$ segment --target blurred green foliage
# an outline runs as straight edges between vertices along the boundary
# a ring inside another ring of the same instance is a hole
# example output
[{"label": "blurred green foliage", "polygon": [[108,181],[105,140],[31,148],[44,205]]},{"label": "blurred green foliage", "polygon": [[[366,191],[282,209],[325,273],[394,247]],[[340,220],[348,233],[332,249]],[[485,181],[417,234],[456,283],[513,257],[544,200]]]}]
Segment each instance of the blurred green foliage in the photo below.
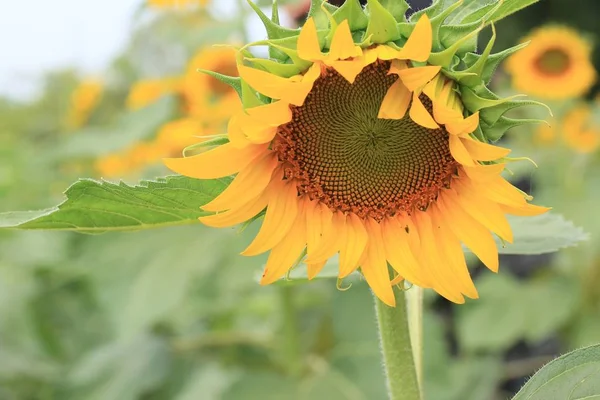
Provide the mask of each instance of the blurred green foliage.
[{"label": "blurred green foliage", "polygon": [[[132,233],[114,233],[101,235],[0,231],[0,400],[93,399],[189,400],[194,399],[384,399],[385,393],[371,297],[365,284],[354,279],[347,291],[337,290],[334,280],[318,279],[311,285],[275,285],[263,288],[257,284],[264,258],[237,256],[258,228],[253,224],[243,231],[211,229],[198,225]],[[600,336],[600,255],[595,240],[551,257],[505,256],[498,276],[473,261],[471,265],[481,299],[457,306],[427,292],[424,334],[425,396],[437,400],[501,399],[517,391],[528,376],[560,352],[596,342]],[[202,11],[148,15],[141,10],[129,46],[107,70],[105,91],[87,126],[73,133],[64,126],[71,94],[82,78],[74,71],[49,72],[38,98],[25,102],[0,98],[0,211],[49,208],[63,200],[62,191],[80,176],[96,177],[92,165],[95,157],[124,147],[136,140],[154,135],[157,127],[176,113],[169,98],[136,112],[124,111],[128,88],[140,78],[169,76],[181,70],[195,49],[214,43],[240,40],[242,14],[216,18]],[[600,164],[596,153],[583,158],[566,148],[540,149],[532,140],[532,132],[515,129],[509,138],[523,154],[533,155],[540,168],[515,166],[515,180],[533,190],[538,204],[550,205],[597,238],[600,233],[600,216],[596,210],[600,187]],[[570,23],[592,34],[597,29],[595,0],[578,3],[546,0],[499,24],[498,49],[514,44],[532,26],[548,20]],[[143,179],[165,174],[164,168],[157,166],[140,174]],[[496,85],[509,92],[507,81],[499,79]]]}]

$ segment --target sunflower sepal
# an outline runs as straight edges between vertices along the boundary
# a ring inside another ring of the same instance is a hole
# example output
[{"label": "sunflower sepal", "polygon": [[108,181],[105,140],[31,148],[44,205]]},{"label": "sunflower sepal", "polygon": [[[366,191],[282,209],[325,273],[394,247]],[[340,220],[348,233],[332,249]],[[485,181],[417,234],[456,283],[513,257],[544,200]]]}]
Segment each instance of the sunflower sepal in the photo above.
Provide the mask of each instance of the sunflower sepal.
[{"label": "sunflower sepal", "polygon": [[371,36],[374,43],[384,43],[394,41],[401,37],[397,26],[397,22],[393,15],[385,8],[381,4],[378,0],[368,0],[367,4],[369,15],[369,20],[365,35],[366,37]]},{"label": "sunflower sepal", "polygon": [[369,20],[365,14],[359,0],[346,0],[344,4],[335,11],[332,15],[338,24],[344,20],[348,20],[349,26],[351,31],[355,31],[364,30],[367,28]]},{"label": "sunflower sepal", "polygon": [[428,61],[432,64],[441,66],[447,68],[451,65],[453,58],[458,55],[460,56],[459,51],[462,45],[472,39],[476,40],[478,33],[483,29],[484,25],[480,24],[478,28],[466,35],[456,39],[451,46],[439,52],[431,53]]},{"label": "sunflower sepal", "polygon": [[269,39],[280,39],[290,37],[297,36],[299,31],[298,29],[292,29],[283,27],[277,23],[273,21],[273,19],[268,17],[252,0],[247,0],[247,2],[257,15],[259,17],[265,28]]},{"label": "sunflower sepal", "polygon": [[329,25],[329,19],[324,9],[330,14],[334,14],[338,10],[337,6],[321,0],[311,0],[311,5],[308,13],[307,18],[312,18],[314,19],[317,30],[328,30]]},{"label": "sunflower sepal", "polygon": [[[525,42],[497,53],[492,54],[485,58],[483,67],[481,69],[481,79],[485,84],[489,84],[496,69],[500,63],[513,54],[527,46],[530,42]],[[480,55],[471,53],[467,53],[463,60],[467,66],[473,66],[484,55]]]},{"label": "sunflower sepal", "polygon": [[520,100],[510,100],[496,106],[485,108],[481,110],[480,114],[480,118],[488,124],[491,125],[495,124],[506,112],[514,108],[525,106],[537,106],[545,108],[548,112],[552,118],[553,114],[549,106],[541,102],[534,100],[522,99]]},{"label": "sunflower sepal", "polygon": [[214,147],[223,145],[229,143],[229,139],[228,139],[227,135],[213,135],[215,136],[203,141],[187,146],[182,150],[182,153],[185,157],[189,153],[195,152],[195,150],[202,149],[209,147]]},{"label": "sunflower sepal", "polygon": [[226,84],[233,88],[237,93],[241,100],[242,97],[241,78],[237,77],[233,77],[209,70],[197,69],[197,72],[206,74],[213,77]]},{"label": "sunflower sepal", "polygon": [[527,124],[547,124],[548,122],[542,119],[526,119],[510,118],[502,116],[492,125],[489,125],[482,120],[480,124],[483,132],[485,136],[489,141],[493,143],[498,141],[508,130],[514,127]]},{"label": "sunflower sepal", "polygon": [[406,13],[410,7],[408,3],[404,0],[380,0],[381,5],[390,12],[395,19],[400,22],[405,22],[407,21],[406,17]]},{"label": "sunflower sepal", "polygon": [[242,104],[244,109],[246,109],[259,106],[264,104],[264,101],[262,101],[257,92],[249,85],[243,80],[241,80],[241,98]]},{"label": "sunflower sepal", "polygon": [[289,78],[296,75],[300,74],[304,70],[295,64],[291,63],[282,63],[272,60],[268,59],[256,58],[246,58],[245,60],[249,62],[254,66],[265,71],[285,78]]}]

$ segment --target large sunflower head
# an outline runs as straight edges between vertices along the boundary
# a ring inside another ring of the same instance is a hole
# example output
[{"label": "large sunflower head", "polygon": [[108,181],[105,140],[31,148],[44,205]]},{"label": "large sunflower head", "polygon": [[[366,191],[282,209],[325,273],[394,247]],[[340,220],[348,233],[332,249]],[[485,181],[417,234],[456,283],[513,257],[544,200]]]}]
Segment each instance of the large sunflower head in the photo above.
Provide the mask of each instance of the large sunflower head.
[{"label": "large sunflower head", "polygon": [[513,236],[505,214],[536,215],[548,209],[528,204],[528,197],[501,177],[509,150],[489,144],[507,129],[524,121],[505,118],[504,111],[526,103],[497,97],[484,86],[501,57],[490,57],[491,43],[479,56],[471,51],[482,21],[448,27],[441,24],[462,2],[443,10],[441,1],[405,20],[405,2],[369,0],[366,10],[356,1],[347,1],[340,9],[314,0],[307,22],[300,31],[282,28],[257,9],[269,32],[269,40],[258,43],[269,45],[270,59],[257,59],[245,48],[238,51],[238,79],[221,77],[239,89],[245,109],[230,118],[226,143],[194,156],[164,161],[170,169],[193,178],[210,179],[237,174],[224,192],[202,208],[216,214],[201,218],[202,223],[216,227],[232,226],[264,214],[262,226],[255,239],[242,254],[249,256],[270,251],[261,284],[275,282],[303,259],[310,278],[316,276],[329,258],[339,254],[339,278],[343,278],[358,268],[377,296],[388,305],[395,304],[392,286],[404,279],[426,288],[431,288],[456,303],[464,302],[464,296],[478,297],[466,266],[462,245],[468,246],[492,271],[498,270],[498,253],[493,234],[510,243]]},{"label": "large sunflower head", "polygon": [[506,70],[511,74],[515,88],[525,93],[549,99],[565,99],[577,97],[587,92],[596,80],[596,73],[591,61],[591,45],[575,30],[559,25],[553,25],[535,29],[523,42],[530,42],[526,48],[507,59]]}]

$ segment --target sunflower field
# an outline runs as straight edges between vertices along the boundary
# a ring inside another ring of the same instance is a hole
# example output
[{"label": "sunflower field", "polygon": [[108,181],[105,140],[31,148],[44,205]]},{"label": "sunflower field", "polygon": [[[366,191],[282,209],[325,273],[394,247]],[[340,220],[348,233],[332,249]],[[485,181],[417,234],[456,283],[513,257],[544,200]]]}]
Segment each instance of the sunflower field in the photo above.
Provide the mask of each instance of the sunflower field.
[{"label": "sunflower field", "polygon": [[255,0],[141,0],[120,53],[97,75],[71,68],[47,70],[36,95],[23,99],[0,93],[0,400],[386,400],[557,400],[600,399],[600,99],[599,7],[595,0]]}]

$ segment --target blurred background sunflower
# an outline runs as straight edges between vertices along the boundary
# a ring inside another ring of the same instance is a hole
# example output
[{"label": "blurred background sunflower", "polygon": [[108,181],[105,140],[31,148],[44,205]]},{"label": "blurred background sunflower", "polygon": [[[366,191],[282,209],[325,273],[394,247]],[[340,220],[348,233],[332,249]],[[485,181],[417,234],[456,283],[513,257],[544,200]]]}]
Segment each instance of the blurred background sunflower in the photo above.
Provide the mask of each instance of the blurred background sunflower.
[{"label": "blurred background sunflower", "polygon": [[[259,227],[251,223],[241,232],[192,227],[99,236],[0,231],[0,399],[275,399],[279,393],[298,393],[297,398],[334,399],[385,399],[375,326],[357,321],[374,321],[373,309],[365,283],[354,279],[338,291],[329,279],[337,274],[336,264],[321,271],[322,278],[311,285],[257,285],[266,257],[238,258]],[[227,120],[241,108],[236,91],[201,69],[235,76],[234,51],[229,47],[213,47],[217,43],[237,44],[266,37],[263,26],[246,2],[194,0],[113,0],[95,4],[66,0],[59,2],[37,2],[33,13],[29,2],[10,2],[0,14],[0,47],[4,52],[0,70],[0,203],[2,210],[46,208],[58,203],[69,184],[81,176],[133,183],[169,173],[159,160],[194,151],[194,145],[225,131]],[[548,120],[548,124],[515,126],[497,145],[515,148],[515,158],[530,156],[540,168],[525,162],[508,164],[510,182],[535,197],[535,203],[550,205],[590,233],[591,241],[551,256],[500,256],[501,275],[493,275],[468,252],[467,261],[481,299],[457,307],[432,291],[426,294],[424,369],[426,397],[435,400],[504,399],[517,391],[531,374],[557,354],[598,341],[600,334],[600,215],[595,211],[600,193],[600,106],[597,73],[600,62],[597,0],[544,0],[497,24],[497,49],[532,41],[501,66],[490,85],[501,97],[522,94],[550,105],[552,117],[541,107],[514,110],[512,117]],[[304,22],[310,1],[281,0],[280,21],[293,28]],[[431,1],[408,1],[415,11],[426,7]],[[493,32],[486,28],[479,38],[482,49]],[[270,10],[271,2],[259,1],[260,9]],[[267,56],[259,47],[255,54]]]}]

